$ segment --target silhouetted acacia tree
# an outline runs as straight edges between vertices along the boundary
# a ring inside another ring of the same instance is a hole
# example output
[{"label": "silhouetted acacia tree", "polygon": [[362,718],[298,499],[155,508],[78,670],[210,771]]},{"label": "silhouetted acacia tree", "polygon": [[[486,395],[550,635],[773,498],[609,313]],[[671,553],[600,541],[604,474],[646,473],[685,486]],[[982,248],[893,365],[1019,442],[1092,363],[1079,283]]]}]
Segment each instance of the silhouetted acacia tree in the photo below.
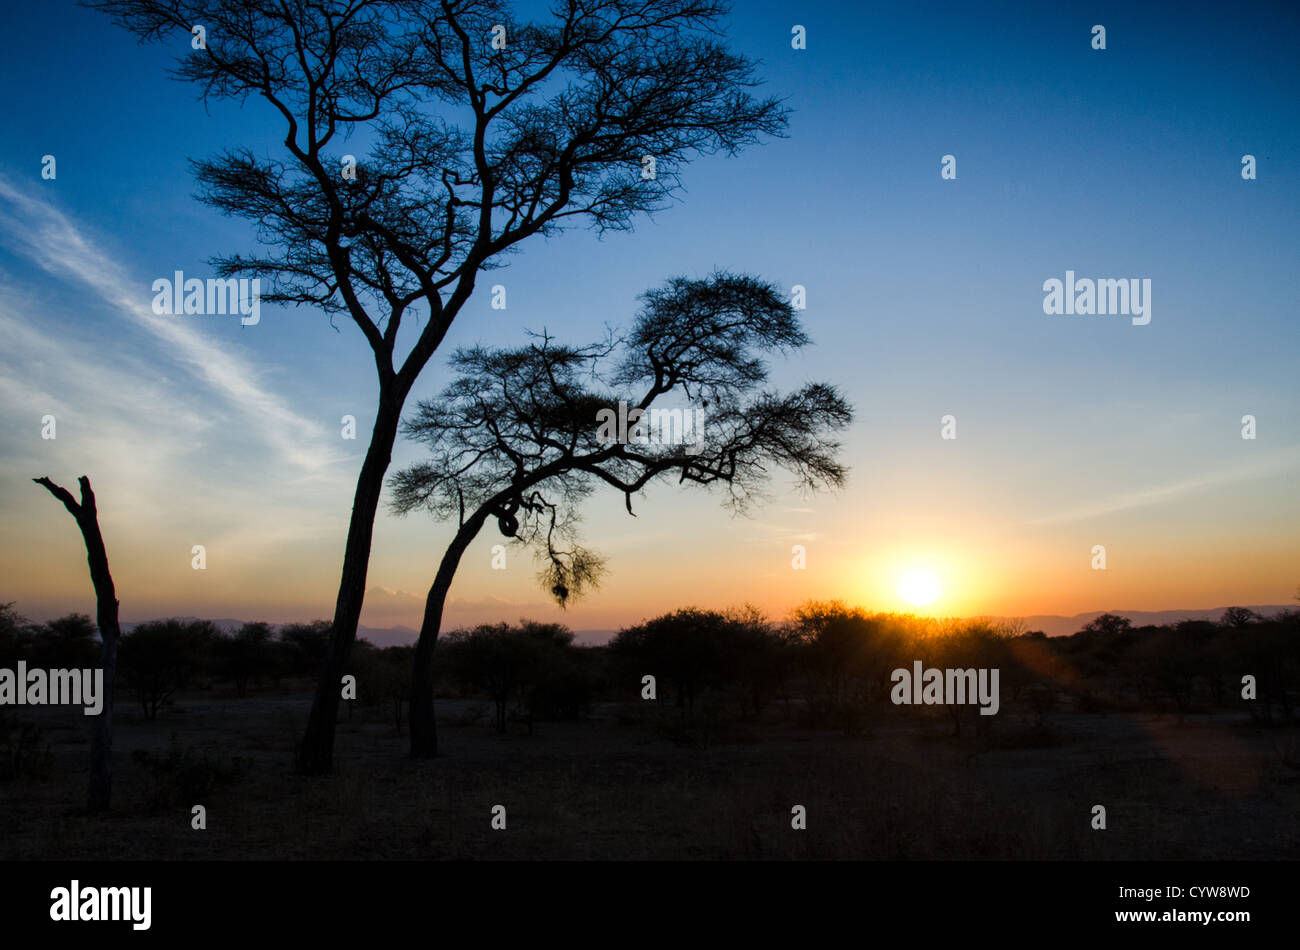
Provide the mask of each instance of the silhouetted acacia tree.
[{"label": "silhouetted acacia tree", "polygon": [[725,640],[728,620],[721,612],[684,608],[651,619],[620,631],[610,643],[611,653],[618,658],[631,661],[638,666],[638,675],[654,675],[659,688],[668,687],[683,718],[693,713],[696,697],[707,688],[721,684],[727,675]]},{"label": "silhouetted acacia tree", "polygon": [[246,622],[233,636],[219,637],[214,643],[217,661],[223,674],[232,680],[238,696],[245,697],[250,679],[269,671],[271,663],[270,650],[272,635],[270,625],[264,622]]},{"label": "silhouetted acacia tree", "polygon": [[839,602],[813,602],[800,606],[795,612],[795,621],[803,639],[802,658],[816,690],[825,704],[827,713],[847,701],[852,686],[859,677],[865,654],[870,651],[877,624],[861,608],[849,607]]},{"label": "silhouetted acacia tree", "polygon": [[35,634],[36,625],[15,610],[13,602],[0,603],[0,664],[11,665],[27,654]]},{"label": "silhouetted acacia tree", "polygon": [[1105,612],[1085,625],[1082,632],[1101,635],[1106,638],[1113,638],[1121,636],[1131,631],[1132,627],[1131,621],[1126,617]]},{"label": "silhouetted acacia tree", "polygon": [[404,709],[410,698],[410,672],[414,648],[409,646],[391,646],[373,651],[363,675],[358,674],[358,681],[364,683],[363,699],[369,699],[371,694],[379,700],[392,700],[396,731],[399,736],[403,733]]},{"label": "silhouetted acacia tree", "polygon": [[45,668],[91,668],[97,663],[100,647],[95,643],[97,631],[94,621],[86,614],[72,613],[48,622],[39,629],[33,641],[36,663]]},{"label": "silhouetted acacia tree", "polygon": [[1226,608],[1219,622],[1222,626],[1239,628],[1264,619],[1246,607],[1234,606]]},{"label": "silhouetted acacia tree", "polygon": [[735,687],[738,703],[742,716],[761,717],[769,701],[786,692],[787,666],[792,658],[792,640],[786,631],[772,626],[757,608],[747,605],[724,613],[727,622],[723,629],[724,639],[724,662],[729,682]]},{"label": "silhouetted acacia tree", "polygon": [[[186,44],[176,76],[198,84],[204,98],[263,99],[282,121],[284,156],[270,159],[239,148],[195,165],[205,202],[256,223],[267,252],[219,260],[222,275],[256,274],[274,282],[266,300],[311,305],[353,321],[372,350],[380,387],[372,435],[355,491],[329,650],[299,754],[299,770],[315,774],[331,767],[340,678],[359,623],[376,511],[405,399],[474,289],[477,275],[530,235],[553,233],[573,219],[604,229],[627,229],[638,214],[659,209],[676,189],[681,165],[700,153],[736,150],[783,129],[786,113],[777,101],[752,97],[754,65],[718,42],[725,5],[707,0],[557,0],[542,23],[520,22],[503,3],[468,0],[95,0],[91,3],[143,39]],[[403,357],[397,348],[399,329],[407,318],[423,321]],[[345,142],[352,134],[370,150],[350,174]],[[205,48],[191,51],[191,29],[205,28]]]},{"label": "silhouetted acacia tree", "polygon": [[281,628],[278,643],[282,648],[283,670],[293,675],[308,675],[319,669],[328,654],[330,648],[332,624],[327,620],[319,620],[308,623],[290,623]]},{"label": "silhouetted acacia tree", "polygon": [[[956,628],[927,642],[930,654],[928,665],[941,668],[986,670],[997,669],[1004,675],[1013,663],[1011,652],[1008,648],[1009,636],[993,622],[986,619],[974,618],[963,622]],[[968,719],[976,736],[987,737],[995,716],[985,716],[981,714],[980,706],[971,702],[949,704],[945,708],[953,727],[953,737],[960,737],[962,719]]]},{"label": "silhouetted acacia tree", "polygon": [[97,610],[97,624],[101,638],[100,667],[103,672],[103,709],[91,724],[91,764],[88,797],[88,810],[93,813],[110,808],[112,775],[111,760],[114,685],[116,673],[118,644],[120,637],[117,601],[101,531],[98,523],[96,501],[88,476],[78,478],[80,493],[79,503],[69,492],[46,477],[34,479],[60,501],[76,521],[84,540],[92,583],[96,594]]},{"label": "silhouetted acacia tree", "polygon": [[724,612],[687,608],[667,613],[619,631],[608,647],[622,674],[640,686],[641,677],[650,673],[657,678],[656,698],[662,700],[664,688],[670,691],[683,718],[693,713],[696,698],[708,688],[728,688],[734,693],[741,716],[760,716],[767,701],[785,688],[785,663],[792,659],[784,633],[773,630],[757,610],[749,607]]},{"label": "silhouetted acacia tree", "polygon": [[[845,469],[835,458],[839,446],[828,434],[849,425],[852,410],[832,386],[815,382],[783,396],[762,389],[768,374],[760,353],[800,348],[808,342],[795,312],[777,287],[746,276],[719,274],[704,280],[674,279],[642,296],[645,304],[627,338],[579,348],[557,345],[544,335],[522,348],[459,350],[451,362],[460,374],[437,401],[421,403],[406,431],[429,447],[433,457],[395,475],[393,509],[402,514],[424,507],[441,519],[456,519],[457,528],[429,590],[416,651],[411,714],[413,756],[436,755],[431,669],[444,604],[462,555],[487,522],[494,519],[501,534],[541,553],[540,581],[561,606],[597,580],[602,560],[576,543],[577,505],[602,483],[623,493],[630,514],[633,496],[655,481],[673,476],[682,484],[725,488],[729,505],[742,511],[775,466],[792,472],[803,489],[842,485]],[[628,432],[629,441],[609,440],[599,420],[621,403],[645,412],[666,402],[665,398],[694,400],[707,409],[707,421],[695,444],[649,442],[645,432]]]},{"label": "silhouetted acacia tree", "polygon": [[1300,611],[1288,610],[1271,617],[1259,618],[1252,622],[1228,629],[1229,642],[1236,657],[1236,664],[1241,673],[1253,675],[1256,680],[1257,698],[1248,704],[1253,716],[1270,724],[1274,723],[1273,707],[1275,703],[1279,706],[1284,721],[1289,722],[1293,714],[1293,693],[1300,684]]},{"label": "silhouetted acacia tree", "polygon": [[146,719],[155,720],[159,708],[179,689],[189,684],[193,676],[202,669],[220,636],[211,621],[186,621],[178,619],[167,619],[140,624],[122,638],[121,649],[123,671],[126,682],[140,704]]},{"label": "silhouetted acacia tree", "polygon": [[449,657],[452,674],[465,686],[484,690],[491,696],[495,707],[495,728],[498,733],[507,732],[507,712],[512,701],[528,707],[531,715],[535,691],[553,675],[561,657],[571,649],[574,634],[561,624],[522,621],[517,627],[506,623],[480,625],[472,630],[449,634],[444,645]]},{"label": "silhouetted acacia tree", "polygon": [[907,635],[895,618],[869,614],[860,608],[833,601],[805,603],[794,612],[794,626],[801,641],[800,657],[813,687],[813,694],[805,715],[812,724],[828,718],[849,732],[857,732],[864,728],[872,708],[885,700],[891,687],[890,672],[902,662]]}]

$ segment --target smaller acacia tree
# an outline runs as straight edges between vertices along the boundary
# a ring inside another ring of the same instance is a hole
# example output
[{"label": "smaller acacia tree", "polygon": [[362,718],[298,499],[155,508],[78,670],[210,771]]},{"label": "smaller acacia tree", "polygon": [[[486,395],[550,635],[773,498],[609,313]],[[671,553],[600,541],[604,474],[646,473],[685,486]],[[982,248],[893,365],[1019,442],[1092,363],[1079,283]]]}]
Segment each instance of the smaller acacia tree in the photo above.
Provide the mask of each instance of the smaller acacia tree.
[{"label": "smaller acacia tree", "polygon": [[100,651],[97,641],[97,628],[93,619],[87,615],[79,613],[71,613],[62,617],[49,621],[38,631],[33,644],[35,648],[34,657],[39,665],[46,668],[95,668]]},{"label": "smaller acacia tree", "polygon": [[263,622],[249,622],[243,624],[239,631],[229,636],[220,636],[213,640],[217,663],[222,674],[230,678],[234,685],[238,696],[246,696],[250,681],[270,670],[270,646],[273,636],[270,624]]},{"label": "smaller acacia tree", "polygon": [[159,709],[179,690],[187,686],[204,665],[220,635],[212,621],[196,620],[166,619],[139,624],[131,633],[122,635],[120,649],[123,670],[127,684],[140,706],[146,720],[156,720]]},{"label": "smaller acacia tree", "polygon": [[120,629],[118,612],[119,606],[98,519],[96,499],[88,477],[83,475],[78,479],[80,502],[66,489],[45,477],[33,479],[63,504],[76,521],[86,547],[88,564],[97,604],[97,624],[101,639],[100,668],[103,673],[103,709],[91,727],[91,761],[88,797],[88,811],[92,813],[104,812],[110,808],[112,779],[111,756],[113,726],[113,703]]},{"label": "smaller acacia tree", "polygon": [[[401,515],[421,507],[458,525],[428,593],[415,656],[411,714],[411,751],[414,758],[437,755],[431,662],[447,595],[463,553],[491,518],[504,536],[536,550],[543,564],[539,580],[561,606],[594,584],[602,571],[601,558],[579,545],[575,531],[578,504],[602,483],[624,493],[630,515],[633,496],[657,480],[675,475],[679,483],[726,488],[726,504],[743,512],[774,466],[790,471],[804,490],[840,486],[846,476],[830,434],[849,425],[853,411],[833,386],[812,382],[785,396],[764,389],[768,370],[760,354],[796,349],[809,343],[794,309],[775,286],[749,276],[720,273],[703,280],[676,278],[642,296],[645,304],[627,337],[580,348],[558,346],[545,334],[521,349],[461,349],[451,360],[459,375],[437,401],[421,403],[405,431],[430,449],[433,456],[396,474],[392,508]],[[654,438],[641,414],[674,398],[698,403],[708,420],[692,441]],[[633,429],[611,439],[608,420],[616,411]]]},{"label": "smaller acacia tree", "polygon": [[528,709],[531,735],[531,717],[545,688],[559,666],[565,653],[572,648],[574,634],[562,625],[524,620],[517,627],[506,623],[480,625],[472,630],[454,632],[447,637],[443,650],[449,648],[452,672],[463,685],[484,690],[492,697],[495,707],[495,731],[503,734],[507,732],[507,712],[512,701]]}]

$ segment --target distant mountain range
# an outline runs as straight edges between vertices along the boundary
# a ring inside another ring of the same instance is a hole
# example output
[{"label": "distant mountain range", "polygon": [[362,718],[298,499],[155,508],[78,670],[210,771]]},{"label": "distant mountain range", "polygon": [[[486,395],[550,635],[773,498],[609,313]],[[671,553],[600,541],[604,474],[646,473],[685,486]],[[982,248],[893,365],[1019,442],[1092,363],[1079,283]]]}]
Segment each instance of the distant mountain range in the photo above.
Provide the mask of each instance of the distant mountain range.
[{"label": "distant mountain range", "polygon": [[[1128,618],[1134,626],[1171,624],[1183,620],[1218,620],[1228,607],[1217,608],[1150,611],[1124,610],[1095,611],[1068,616],[1054,615],[1034,615],[1022,617],[1026,631],[1042,631],[1049,636],[1066,636],[1079,631],[1092,620],[1107,612]],[[358,626],[358,637],[378,647],[414,644],[418,636],[418,629],[400,625],[382,628]],[[614,630],[575,630],[575,642],[581,645],[601,645],[606,643],[618,632]],[[1296,608],[1295,604],[1285,605],[1242,605],[1261,615],[1269,615]],[[229,618],[213,619],[214,625],[224,633],[233,633],[243,625],[244,621]],[[121,623],[122,630],[127,633],[144,621]],[[195,617],[182,617],[177,619],[192,621],[200,619]],[[271,624],[272,628],[278,630],[283,624]]]}]

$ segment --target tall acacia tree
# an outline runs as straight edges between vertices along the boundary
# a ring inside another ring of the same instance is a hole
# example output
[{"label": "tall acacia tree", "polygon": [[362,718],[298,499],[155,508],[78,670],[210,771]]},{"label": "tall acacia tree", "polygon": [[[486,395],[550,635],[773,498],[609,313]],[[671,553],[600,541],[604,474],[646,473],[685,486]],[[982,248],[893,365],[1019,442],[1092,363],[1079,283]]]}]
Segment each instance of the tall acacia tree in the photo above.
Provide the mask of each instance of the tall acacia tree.
[{"label": "tall acacia tree", "polygon": [[263,99],[284,130],[283,153],[267,157],[239,148],[194,164],[205,202],[256,223],[264,252],[215,260],[222,276],[257,275],[273,284],[267,301],[313,306],[353,321],[372,351],[379,384],[373,432],[355,489],[329,649],[297,760],[300,772],[317,773],[330,770],[342,673],[359,623],[377,508],[405,399],[474,289],[476,277],[526,238],[581,221],[603,230],[629,228],[637,216],[661,208],[678,188],[681,166],[699,153],[732,152],[785,128],[785,110],[775,99],[755,97],[755,63],[730,51],[719,38],[726,5],[703,0],[557,0],[541,22],[521,22],[502,3],[458,0],[89,0],[142,39],[185,44],[175,76],[198,84],[204,99]]},{"label": "tall acacia tree", "polygon": [[[724,489],[727,504],[743,511],[776,467],[790,472],[803,490],[841,486],[846,475],[832,434],[851,423],[852,409],[832,385],[811,382],[784,396],[767,390],[764,354],[803,347],[808,342],[793,308],[776,287],[749,276],[721,273],[704,280],[677,278],[643,296],[645,304],[625,339],[578,348],[556,345],[546,336],[522,349],[463,349],[452,360],[460,374],[436,401],[421,402],[406,431],[429,448],[432,456],[394,475],[393,507],[399,514],[422,508],[457,525],[429,590],[415,652],[411,697],[411,755],[421,758],[437,755],[431,668],[445,601],[464,553],[486,524],[494,521],[501,534],[539,552],[543,565],[539,580],[561,606],[592,584],[602,571],[601,559],[578,544],[575,530],[580,502],[602,484],[622,493],[630,515],[634,494],[669,476],[684,484]],[[687,426],[681,405],[655,416],[666,400],[695,400],[705,419],[703,427]],[[633,428],[617,436],[610,417],[618,412]]]}]

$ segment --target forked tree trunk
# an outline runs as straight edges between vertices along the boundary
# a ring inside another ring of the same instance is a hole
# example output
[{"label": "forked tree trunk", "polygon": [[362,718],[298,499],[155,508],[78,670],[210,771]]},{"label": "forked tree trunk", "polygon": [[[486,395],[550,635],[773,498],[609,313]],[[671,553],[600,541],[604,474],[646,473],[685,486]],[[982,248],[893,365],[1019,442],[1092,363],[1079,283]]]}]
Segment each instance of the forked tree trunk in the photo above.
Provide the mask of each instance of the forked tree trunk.
[{"label": "forked tree trunk", "polygon": [[433,655],[441,624],[443,609],[460,560],[469,545],[482,528],[486,516],[478,513],[462,526],[445,553],[426,599],[426,604],[415,652],[410,704],[410,753],[412,758],[434,758],[437,754],[437,740],[434,707]]},{"label": "forked tree trunk", "polygon": [[88,797],[88,810],[92,813],[105,811],[110,807],[112,777],[111,758],[114,686],[118,643],[120,636],[118,613],[119,606],[97,517],[96,501],[88,477],[79,477],[81,503],[77,502],[68,491],[44,477],[34,480],[62,502],[76,520],[86,546],[89,569],[97,601],[97,622],[102,642],[100,664],[103,675],[102,712],[93,719],[91,727],[91,764]]}]

